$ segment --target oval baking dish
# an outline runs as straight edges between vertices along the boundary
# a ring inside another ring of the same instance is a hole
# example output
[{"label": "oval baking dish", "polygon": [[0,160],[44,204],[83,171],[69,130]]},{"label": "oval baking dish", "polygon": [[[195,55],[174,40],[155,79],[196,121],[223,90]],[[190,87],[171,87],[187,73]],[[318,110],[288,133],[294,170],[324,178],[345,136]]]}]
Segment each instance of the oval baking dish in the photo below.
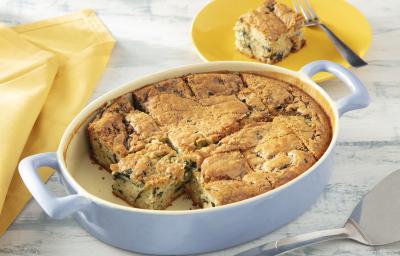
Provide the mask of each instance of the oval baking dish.
[{"label": "oval baking dish", "polygon": [[[147,76],[122,86],[100,97],[91,103],[78,114],[66,129],[56,153],[44,153],[28,157],[21,161],[19,167],[20,175],[33,196],[48,215],[58,219],[72,214],[76,221],[91,234],[105,243],[127,250],[150,254],[169,255],[176,255],[202,253],[234,246],[254,239],[269,233],[287,223],[305,211],[318,198],[328,181],[331,172],[333,152],[337,139],[339,117],[346,112],[368,106],[369,98],[366,88],[352,73],[337,64],[326,61],[317,61],[307,65],[297,72],[266,64],[243,62],[213,62],[186,66],[172,69]],[[286,77],[289,83],[294,84],[306,92],[321,105],[329,117],[332,129],[332,139],[325,153],[310,169],[291,181],[273,190],[255,197],[238,202],[213,208],[190,210],[147,210],[130,207],[111,194],[111,175],[103,171],[90,159],[86,131],[88,123],[96,111],[108,101],[149,84],[170,78],[196,73],[212,72],[227,71],[263,73],[278,73]],[[334,74],[350,88],[351,94],[335,102],[310,78],[315,74],[322,71]],[[37,169],[43,166],[51,167],[56,170],[68,195],[64,197],[56,197],[44,185],[37,174]]]}]

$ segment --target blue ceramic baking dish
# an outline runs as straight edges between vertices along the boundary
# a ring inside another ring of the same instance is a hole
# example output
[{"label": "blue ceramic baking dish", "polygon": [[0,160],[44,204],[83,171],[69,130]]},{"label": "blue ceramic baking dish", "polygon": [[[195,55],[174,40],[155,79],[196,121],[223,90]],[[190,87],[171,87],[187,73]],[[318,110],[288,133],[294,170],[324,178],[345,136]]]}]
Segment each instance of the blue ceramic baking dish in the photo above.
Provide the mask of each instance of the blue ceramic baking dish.
[{"label": "blue ceramic baking dish", "polygon": [[[77,115],[65,131],[57,152],[38,154],[23,159],[19,166],[20,175],[33,196],[48,215],[54,218],[60,219],[72,214],[76,221],[91,234],[105,243],[127,250],[150,254],[171,255],[194,254],[223,249],[246,242],[267,234],[296,218],[314,203],[321,193],[328,181],[332,168],[332,159],[338,133],[340,116],[349,111],[366,107],[369,103],[369,97],[366,88],[350,71],[334,63],[326,61],[317,61],[307,65],[298,71],[294,71],[267,64],[244,62],[214,62],[184,66],[157,73],[138,79],[109,92],[92,102]],[[214,208],[189,210],[184,201],[173,206],[181,210],[149,210],[133,208],[111,194],[112,179],[107,172],[99,171],[97,165],[90,160],[86,132],[87,124],[95,111],[107,101],[151,83],[191,73],[214,72],[216,71],[245,71],[249,72],[277,74],[308,93],[322,106],[330,118],[333,134],[329,147],[321,158],[306,172],[284,185],[267,193],[235,203]],[[321,87],[311,80],[312,75],[321,71],[330,72],[337,76],[350,89],[351,94],[337,101],[333,101]],[[58,198],[41,182],[36,170],[43,166],[53,168],[57,173],[68,195]]]}]

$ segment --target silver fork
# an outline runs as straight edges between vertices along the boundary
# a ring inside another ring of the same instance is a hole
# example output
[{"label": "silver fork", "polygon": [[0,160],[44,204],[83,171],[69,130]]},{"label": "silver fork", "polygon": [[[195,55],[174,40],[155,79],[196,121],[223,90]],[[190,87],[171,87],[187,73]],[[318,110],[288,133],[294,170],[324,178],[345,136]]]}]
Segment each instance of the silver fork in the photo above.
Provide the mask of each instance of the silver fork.
[{"label": "silver fork", "polygon": [[305,18],[305,26],[319,26],[328,36],[334,44],[339,53],[346,59],[348,63],[350,63],[354,67],[359,67],[364,66],[369,64],[363,60],[341,40],[324,24],[320,20],[311,7],[311,6],[307,0],[292,0],[294,8],[297,12],[301,12]]}]

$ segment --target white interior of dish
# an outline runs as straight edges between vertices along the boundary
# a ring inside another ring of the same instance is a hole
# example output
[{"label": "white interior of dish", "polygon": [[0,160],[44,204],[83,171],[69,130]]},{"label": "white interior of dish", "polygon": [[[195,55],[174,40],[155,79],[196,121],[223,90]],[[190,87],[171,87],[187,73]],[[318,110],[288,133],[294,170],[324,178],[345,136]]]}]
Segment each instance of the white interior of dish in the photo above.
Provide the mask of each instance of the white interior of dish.
[{"label": "white interior of dish", "polygon": [[[265,194],[273,193],[274,191],[283,189],[291,183],[294,182],[313,169],[325,158],[327,154],[331,151],[336,140],[337,132],[337,125],[336,121],[338,116],[337,111],[332,107],[334,104],[326,93],[307,77],[303,74],[274,66],[256,63],[230,62],[212,62],[214,63],[197,64],[169,70],[151,75],[122,86],[100,97],[88,105],[71,123],[66,130],[61,141],[58,151],[59,162],[64,171],[63,174],[67,181],[81,192],[86,194],[95,200],[100,199],[122,206],[129,206],[123,200],[113,195],[111,186],[113,181],[110,173],[103,169],[90,158],[89,148],[86,130],[88,123],[93,117],[93,113],[107,101],[142,87],[146,85],[166,79],[185,75],[189,73],[196,73],[222,71],[263,72],[267,71],[272,72],[283,73],[302,81],[307,85],[303,89],[315,98],[322,100],[320,103],[330,117],[332,124],[333,135],[331,143],[329,147],[319,161],[306,172],[295,179]],[[166,210],[188,210],[194,208],[191,200],[183,196],[173,202],[173,205]],[[255,199],[251,198],[234,204],[239,204],[245,201]],[[314,87],[309,85],[314,83]]]}]

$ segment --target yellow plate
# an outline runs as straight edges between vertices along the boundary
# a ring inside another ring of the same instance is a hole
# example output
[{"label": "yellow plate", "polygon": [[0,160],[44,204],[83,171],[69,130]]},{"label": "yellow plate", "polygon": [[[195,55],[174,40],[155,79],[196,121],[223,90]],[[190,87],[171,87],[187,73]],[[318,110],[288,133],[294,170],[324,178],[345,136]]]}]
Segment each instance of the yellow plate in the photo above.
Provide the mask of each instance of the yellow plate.
[{"label": "yellow plate", "polygon": [[[228,60],[251,61],[257,61],[243,55],[235,50],[233,26],[240,15],[250,10],[257,8],[265,0],[212,0],[195,16],[192,26],[192,40],[194,45],[202,59],[206,61],[224,61]],[[327,26],[360,56],[364,56],[370,46],[371,40],[371,29],[366,19],[359,11],[344,0],[309,0],[316,13]],[[346,67],[350,66],[340,55],[336,50],[332,43],[324,32],[318,28],[310,28],[306,27],[304,31],[307,42],[305,47],[298,52],[290,55],[276,65],[290,69],[297,70],[306,64],[316,60],[328,60],[336,62]],[[324,81],[330,79],[333,75],[326,73],[319,73],[313,79],[318,82]],[[292,7],[291,0],[279,0],[279,1]]]}]

